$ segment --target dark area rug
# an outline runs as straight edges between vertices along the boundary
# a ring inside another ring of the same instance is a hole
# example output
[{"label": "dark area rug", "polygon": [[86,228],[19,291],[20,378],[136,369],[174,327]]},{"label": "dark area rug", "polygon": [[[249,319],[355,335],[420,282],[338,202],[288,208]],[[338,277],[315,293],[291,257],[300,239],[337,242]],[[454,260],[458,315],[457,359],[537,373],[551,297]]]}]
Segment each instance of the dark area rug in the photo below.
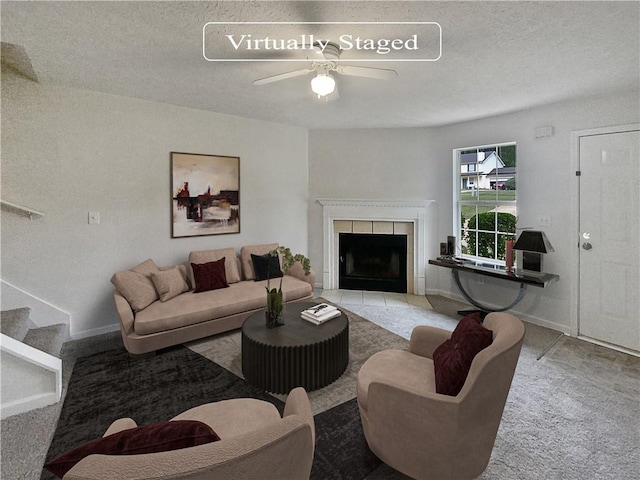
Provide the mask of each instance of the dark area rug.
[{"label": "dark area rug", "polygon": [[355,398],[315,416],[316,440],[316,448],[311,476],[311,480],[324,480],[328,479],[343,480],[361,480],[381,465],[381,461],[375,456],[367,446],[360,420],[357,402]]},{"label": "dark area rug", "polygon": [[[250,397],[272,402],[282,414],[284,405],[282,401],[255,387],[219,365],[184,347],[179,346],[157,352],[153,357],[133,358],[123,349],[117,349],[78,359],[74,366],[56,430],[47,457],[47,462],[77,446],[100,437],[114,420],[124,417],[131,417],[140,425],[167,420],[188,409],[201,404],[239,397]],[[311,479],[363,479],[381,463],[368,449],[362,432],[356,400],[354,399],[316,415],[316,450]],[[43,469],[41,480],[54,480],[55,476]]]}]

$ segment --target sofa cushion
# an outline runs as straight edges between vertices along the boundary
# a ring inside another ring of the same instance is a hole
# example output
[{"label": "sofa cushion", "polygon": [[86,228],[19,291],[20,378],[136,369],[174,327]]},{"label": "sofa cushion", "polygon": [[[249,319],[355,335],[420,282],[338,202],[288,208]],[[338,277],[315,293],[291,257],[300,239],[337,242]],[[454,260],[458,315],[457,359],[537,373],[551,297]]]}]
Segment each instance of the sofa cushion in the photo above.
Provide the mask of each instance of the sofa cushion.
[{"label": "sofa cushion", "polygon": [[177,266],[168,269],[164,269],[157,272],[152,272],[151,277],[152,281],[161,301],[165,302],[176,296],[189,290],[189,286],[181,270]]},{"label": "sofa cushion", "polygon": [[[225,267],[226,279],[228,284],[236,283],[241,280],[240,273],[238,268],[237,255],[234,248],[226,248],[224,249],[219,249],[199,251],[192,251],[189,255],[189,263],[203,264],[225,258]],[[191,276],[192,284],[195,289],[195,280],[193,276],[193,272],[191,272]]]},{"label": "sofa cushion", "polygon": [[262,255],[251,254],[255,278],[255,281],[259,281],[266,280],[270,278],[278,278],[283,276],[278,256],[273,256],[269,253]]},{"label": "sofa cushion", "polygon": [[222,288],[226,288],[229,286],[226,279],[225,268],[225,259],[224,257],[219,260],[200,264],[192,263],[191,265],[195,281],[195,286],[194,293],[198,293]]},{"label": "sofa cushion", "polygon": [[278,410],[272,403],[254,398],[234,398],[227,400],[221,400],[196,406],[175,416],[172,421],[189,419],[202,421],[212,427],[221,438],[228,439],[248,434],[252,434],[258,430],[281,421],[282,417]]},{"label": "sofa cushion", "polygon": [[192,290],[194,287],[191,282],[191,267],[189,263],[184,263],[176,265],[163,267],[159,267],[160,272],[161,271],[177,268],[181,275],[188,286],[188,290]]},{"label": "sofa cushion", "polygon": [[452,334],[451,338],[442,343],[433,353],[436,388],[437,393],[454,396],[460,392],[465,382],[473,360],[477,353],[492,344],[493,336],[492,331],[487,329],[480,324],[481,316],[472,313],[461,320]]},{"label": "sofa cushion", "polygon": [[45,465],[46,469],[61,478],[77,463],[84,458],[92,454],[115,455],[130,455],[161,452],[186,448],[217,441],[221,439],[210,426],[203,422],[192,420],[178,420],[153,424],[127,429],[84,444],[63,454]]},{"label": "sofa cushion", "polygon": [[151,258],[129,270],[118,272],[112,276],[111,282],[122,295],[126,298],[134,312],[138,312],[142,310],[158,299],[158,294],[151,278],[151,273],[156,273],[160,271]]},{"label": "sofa cushion", "polygon": [[258,255],[263,255],[267,254],[278,247],[278,243],[270,243],[272,244],[267,244],[248,246],[241,247],[240,256],[244,278],[246,280],[255,280],[255,274],[251,254]]},{"label": "sofa cushion", "polygon": [[[139,335],[145,335],[162,332],[211,320],[252,311],[266,307],[266,289],[267,281],[256,282],[252,281],[243,281],[234,284],[230,284],[228,288],[213,290],[200,293],[186,292],[166,302],[156,302],[137,314],[133,325],[135,333]],[[313,288],[309,283],[286,274],[283,278],[282,287],[285,301],[292,301],[310,296],[313,292]]]}]

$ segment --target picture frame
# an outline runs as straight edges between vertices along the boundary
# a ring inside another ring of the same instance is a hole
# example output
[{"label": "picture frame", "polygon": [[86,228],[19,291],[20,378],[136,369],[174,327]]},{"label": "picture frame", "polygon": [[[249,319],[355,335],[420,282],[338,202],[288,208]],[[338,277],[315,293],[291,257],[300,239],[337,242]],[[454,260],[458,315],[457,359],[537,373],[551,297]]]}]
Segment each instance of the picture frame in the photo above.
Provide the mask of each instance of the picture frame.
[{"label": "picture frame", "polygon": [[240,157],[178,152],[170,152],[171,170],[171,213],[172,238],[179,238],[199,236],[240,233]]}]

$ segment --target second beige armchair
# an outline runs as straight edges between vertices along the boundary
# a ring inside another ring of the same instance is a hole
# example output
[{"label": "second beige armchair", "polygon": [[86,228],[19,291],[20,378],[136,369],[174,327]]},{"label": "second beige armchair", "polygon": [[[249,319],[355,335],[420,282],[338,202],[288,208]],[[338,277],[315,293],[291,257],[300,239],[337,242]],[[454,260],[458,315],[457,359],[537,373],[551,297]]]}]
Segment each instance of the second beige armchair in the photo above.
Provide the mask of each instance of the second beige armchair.
[{"label": "second beige armchair", "polygon": [[[306,391],[299,387],[291,391],[287,399],[283,417],[272,403],[250,398],[242,398],[210,403],[195,407],[170,420],[195,420],[209,425],[219,437],[220,441],[169,451],[132,455],[115,455],[93,454],[82,459],[63,476],[64,480],[115,480],[138,479],[175,480],[179,479],[200,480],[223,479],[231,480],[242,479],[308,479],[311,471],[315,445],[315,429],[313,416]],[[107,431],[105,436],[137,427],[131,418],[123,418],[115,421]]]},{"label": "second beige armchair", "polygon": [[484,319],[484,326],[493,332],[493,340],[490,346],[480,351],[473,360],[464,385],[456,397],[436,393],[433,354],[437,347],[451,336],[451,332],[428,326],[420,326],[413,329],[408,350],[386,350],[375,354],[364,363],[358,375],[357,398],[366,441],[374,454],[391,467],[413,478],[419,479],[456,480],[475,478],[485,470],[489,461],[520,352],[525,331],[523,323],[517,318],[507,313],[491,313]]}]

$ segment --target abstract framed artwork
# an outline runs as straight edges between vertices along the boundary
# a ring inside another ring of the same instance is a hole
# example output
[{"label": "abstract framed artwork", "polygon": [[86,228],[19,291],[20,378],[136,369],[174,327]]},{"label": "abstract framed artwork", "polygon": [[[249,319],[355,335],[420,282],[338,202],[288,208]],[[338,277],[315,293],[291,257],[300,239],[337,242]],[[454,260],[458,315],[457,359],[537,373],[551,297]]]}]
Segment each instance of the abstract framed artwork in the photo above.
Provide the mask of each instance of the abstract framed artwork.
[{"label": "abstract framed artwork", "polygon": [[210,235],[240,233],[240,157],[171,152],[172,216],[172,238],[177,238]]}]

